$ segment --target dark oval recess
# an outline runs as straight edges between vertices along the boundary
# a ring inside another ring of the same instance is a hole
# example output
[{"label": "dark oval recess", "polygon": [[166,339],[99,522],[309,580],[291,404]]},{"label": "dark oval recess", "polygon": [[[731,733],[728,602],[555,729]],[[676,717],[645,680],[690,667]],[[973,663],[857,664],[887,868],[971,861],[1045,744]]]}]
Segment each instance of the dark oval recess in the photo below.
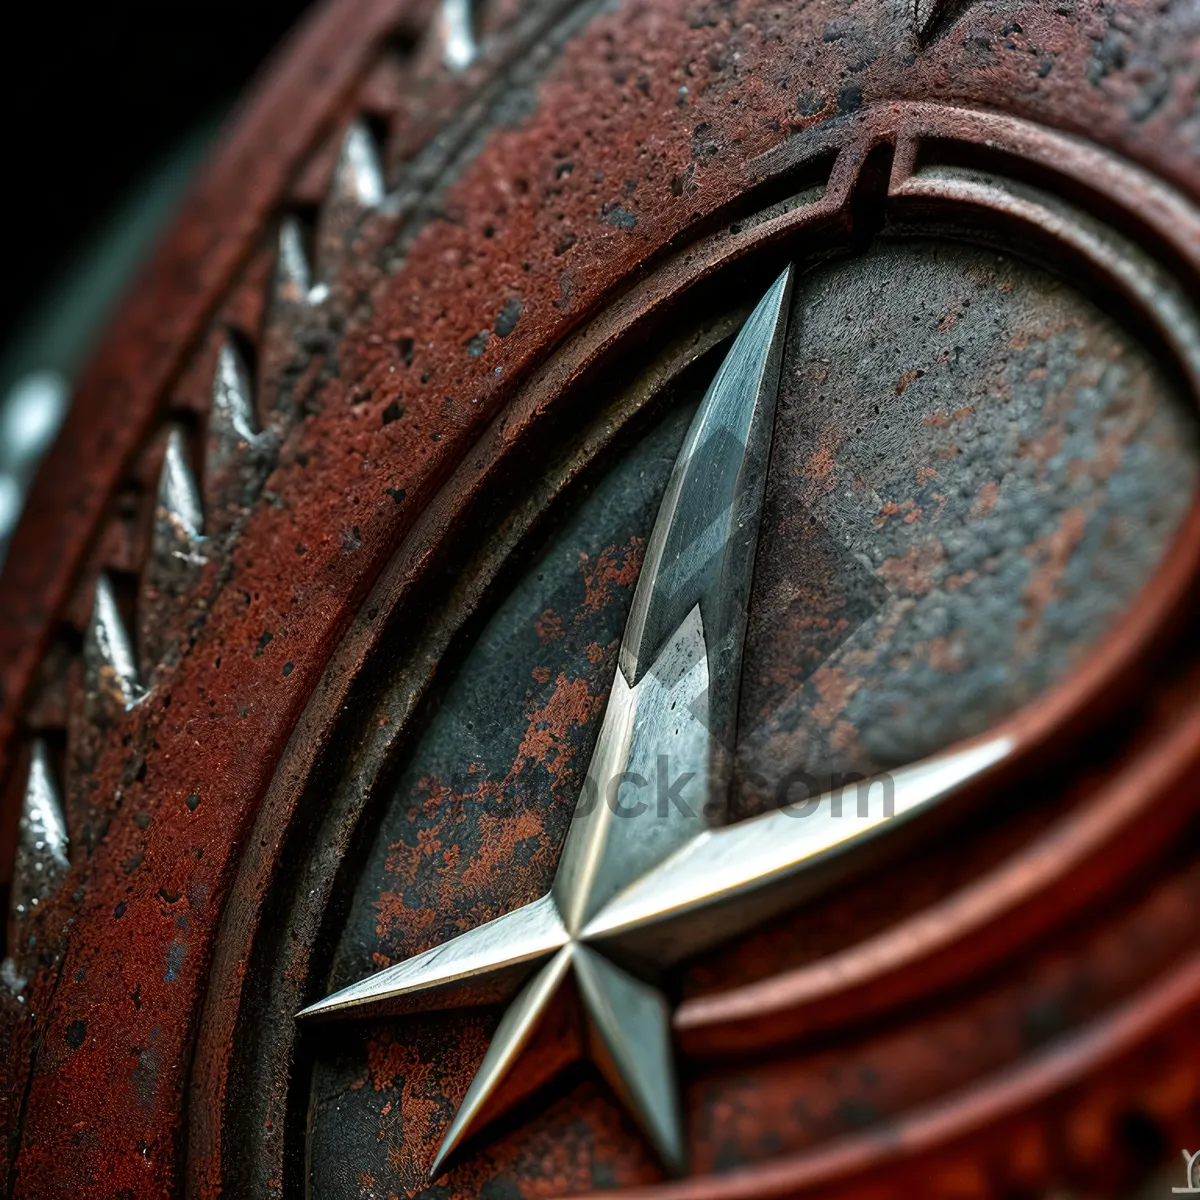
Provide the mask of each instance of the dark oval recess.
[{"label": "dark oval recess", "polygon": [[739,736],[743,813],[765,802],[747,778],[778,779],[797,766],[824,786],[835,773],[871,772],[905,764],[986,729],[1057,682],[1082,661],[1153,575],[1194,498],[1198,461],[1195,413],[1145,349],[1079,292],[1022,261],[960,244],[879,241],[869,252],[814,273],[798,287],[781,392],[746,645]]}]

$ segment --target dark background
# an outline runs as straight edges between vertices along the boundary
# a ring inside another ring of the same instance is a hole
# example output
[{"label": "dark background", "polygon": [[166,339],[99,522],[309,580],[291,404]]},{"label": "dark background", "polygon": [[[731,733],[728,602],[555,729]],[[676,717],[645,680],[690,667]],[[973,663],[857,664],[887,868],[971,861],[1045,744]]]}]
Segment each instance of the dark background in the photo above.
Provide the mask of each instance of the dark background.
[{"label": "dark background", "polygon": [[307,0],[214,0],[192,3],[65,6],[36,0],[21,7],[21,29],[7,29],[4,71],[0,71],[0,112],[4,113],[5,249],[0,305],[0,349],[9,344],[39,307],[54,303],[55,292],[76,262],[121,212],[188,143],[202,155],[196,140],[212,133],[307,6]]}]

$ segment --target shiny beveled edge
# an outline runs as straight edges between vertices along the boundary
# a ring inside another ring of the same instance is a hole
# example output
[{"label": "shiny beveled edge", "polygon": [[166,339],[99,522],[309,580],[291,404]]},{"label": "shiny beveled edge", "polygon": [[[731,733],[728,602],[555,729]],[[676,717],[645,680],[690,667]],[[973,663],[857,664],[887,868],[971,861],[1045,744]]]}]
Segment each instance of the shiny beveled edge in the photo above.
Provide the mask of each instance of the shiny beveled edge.
[{"label": "shiny beveled edge", "polygon": [[[857,787],[828,792],[797,808],[786,807],[702,833],[616,896],[584,929],[583,938],[620,945],[623,937],[657,926],[662,935],[655,938],[656,958],[673,963],[730,937],[729,910],[745,902],[758,922],[772,907],[760,904],[756,893],[789,880],[830,857],[846,853],[878,835],[894,821],[908,820],[961,790],[1004,761],[1016,744],[1011,736],[999,736],[940,754],[863,782]],[[727,911],[721,922],[712,920],[710,911],[719,907]]]},{"label": "shiny beveled edge", "polygon": [[523,966],[532,967],[565,945],[570,939],[550,895],[523,906],[346,987],[296,1013],[297,1018],[324,1017],[343,1014],[367,1004],[378,1005],[470,981],[476,983]]}]

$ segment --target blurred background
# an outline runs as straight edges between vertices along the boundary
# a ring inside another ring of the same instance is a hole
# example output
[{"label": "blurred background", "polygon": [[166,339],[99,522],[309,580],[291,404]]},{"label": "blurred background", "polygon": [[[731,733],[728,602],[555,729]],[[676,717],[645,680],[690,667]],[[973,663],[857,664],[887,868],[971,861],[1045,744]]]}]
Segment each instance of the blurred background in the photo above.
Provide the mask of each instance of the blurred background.
[{"label": "blurred background", "polygon": [[113,309],[160,234],[223,121],[269,55],[309,5],[310,0],[257,0],[252,4],[212,0],[206,3],[115,4],[64,9],[49,3],[24,7],[21,43],[10,41],[8,59],[0,76],[0,109],[7,121],[6,254],[0,300],[0,570],[33,470],[62,422],[76,374],[86,362]]}]

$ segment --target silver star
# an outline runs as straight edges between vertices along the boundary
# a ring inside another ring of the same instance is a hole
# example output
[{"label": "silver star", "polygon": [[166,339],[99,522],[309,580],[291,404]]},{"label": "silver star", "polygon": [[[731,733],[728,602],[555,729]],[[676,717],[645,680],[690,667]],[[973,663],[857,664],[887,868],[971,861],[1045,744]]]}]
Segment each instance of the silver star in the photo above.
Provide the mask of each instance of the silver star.
[{"label": "silver star", "polygon": [[685,1140],[673,1065],[668,1004],[659,990],[625,968],[633,964],[664,966],[723,941],[796,902],[798,889],[822,874],[810,869],[882,826],[932,803],[998,761],[1010,746],[996,738],[892,773],[890,798],[871,816],[860,788],[858,813],[843,816],[840,792],[726,827],[711,827],[728,787],[746,616],[792,282],[789,267],[765,295],[742,329],[697,412],[674,468],[647,550],[600,733],[552,889],[545,897],[335,993],[297,1014],[302,1018],[405,1011],[498,1000],[516,992],[431,1166],[431,1178],[477,1124],[486,1105],[525,1047],[558,990],[572,971],[587,1015],[593,1056],[670,1171],[686,1168]]}]

